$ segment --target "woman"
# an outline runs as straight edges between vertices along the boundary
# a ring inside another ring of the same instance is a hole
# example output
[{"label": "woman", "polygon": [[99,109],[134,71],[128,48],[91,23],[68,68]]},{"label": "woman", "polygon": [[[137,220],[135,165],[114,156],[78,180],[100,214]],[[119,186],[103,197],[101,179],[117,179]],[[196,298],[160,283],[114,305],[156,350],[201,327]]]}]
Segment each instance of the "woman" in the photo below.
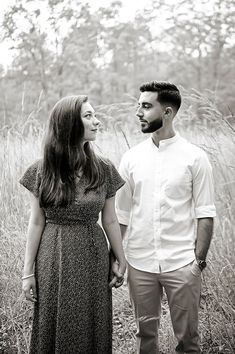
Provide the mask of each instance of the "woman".
[{"label": "woman", "polygon": [[[108,161],[104,161],[93,152],[89,142],[95,140],[99,122],[86,96],[63,97],[54,107],[51,114],[43,158],[30,166],[19,182],[31,192],[31,213],[28,230],[23,277],[23,290],[27,299],[35,302],[33,324],[30,348],[30,354],[91,354],[107,354],[112,352],[112,329],[111,286],[120,286],[123,281],[123,276],[126,267],[119,226],[116,217],[114,206],[115,193],[124,183],[114,166]],[[102,214],[102,224],[119,266],[115,265],[112,270],[116,273],[110,285],[108,284],[109,274],[109,252],[103,230],[97,223],[100,210]]]}]

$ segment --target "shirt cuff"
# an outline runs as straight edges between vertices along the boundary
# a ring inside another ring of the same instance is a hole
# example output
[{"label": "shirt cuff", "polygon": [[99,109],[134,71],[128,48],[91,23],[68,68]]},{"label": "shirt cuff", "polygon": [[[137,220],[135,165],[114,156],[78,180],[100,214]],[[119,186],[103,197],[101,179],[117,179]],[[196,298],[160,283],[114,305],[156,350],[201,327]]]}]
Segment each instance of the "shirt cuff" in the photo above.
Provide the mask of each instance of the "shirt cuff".
[{"label": "shirt cuff", "polygon": [[116,209],[116,212],[119,224],[128,225],[129,223],[130,216],[130,212],[125,211],[118,209]]},{"label": "shirt cuff", "polygon": [[206,205],[208,206],[203,206],[196,208],[195,209],[195,217],[198,218],[215,217],[216,215],[216,209],[214,205]]}]

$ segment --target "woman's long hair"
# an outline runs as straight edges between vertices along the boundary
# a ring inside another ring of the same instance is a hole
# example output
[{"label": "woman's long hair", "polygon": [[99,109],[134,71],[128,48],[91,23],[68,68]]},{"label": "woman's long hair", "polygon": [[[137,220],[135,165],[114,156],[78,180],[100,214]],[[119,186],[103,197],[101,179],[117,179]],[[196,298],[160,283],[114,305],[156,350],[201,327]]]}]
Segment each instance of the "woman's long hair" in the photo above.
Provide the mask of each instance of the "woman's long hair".
[{"label": "woman's long hair", "polygon": [[100,163],[100,159],[96,156],[88,141],[84,144],[82,141],[84,134],[84,126],[81,117],[81,105],[88,100],[88,96],[83,95],[77,96],[69,96],[58,101],[51,112],[48,131],[44,148],[44,154],[42,168],[42,177],[39,195],[39,201],[41,206],[66,206],[72,202],[75,194],[76,178],[80,170],[87,178],[86,190],[95,189],[99,188],[103,184],[104,178],[104,173]]}]

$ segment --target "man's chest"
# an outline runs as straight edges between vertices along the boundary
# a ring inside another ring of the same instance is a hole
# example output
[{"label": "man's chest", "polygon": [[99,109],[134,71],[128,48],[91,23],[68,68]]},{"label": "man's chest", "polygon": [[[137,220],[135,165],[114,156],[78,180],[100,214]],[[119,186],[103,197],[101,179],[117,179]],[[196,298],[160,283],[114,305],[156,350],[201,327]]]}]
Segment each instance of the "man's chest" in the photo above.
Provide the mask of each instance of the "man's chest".
[{"label": "man's chest", "polygon": [[182,197],[187,194],[191,193],[193,180],[192,167],[191,161],[183,158],[178,158],[174,155],[169,157],[163,154],[157,154],[151,158],[140,158],[133,164],[130,172],[130,176],[134,190],[142,194],[147,193],[152,196],[162,194],[174,198]]}]

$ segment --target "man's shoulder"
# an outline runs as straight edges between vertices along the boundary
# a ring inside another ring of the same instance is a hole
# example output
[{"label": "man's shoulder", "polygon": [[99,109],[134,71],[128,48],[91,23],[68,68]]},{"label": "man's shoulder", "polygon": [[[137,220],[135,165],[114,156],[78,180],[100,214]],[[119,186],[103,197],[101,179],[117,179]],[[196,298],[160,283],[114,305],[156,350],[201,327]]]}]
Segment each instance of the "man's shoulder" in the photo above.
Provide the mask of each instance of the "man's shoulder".
[{"label": "man's shoulder", "polygon": [[138,155],[140,153],[145,151],[145,149],[149,147],[150,143],[150,138],[148,138],[133,146],[127,151],[124,153],[123,157],[128,157],[130,156],[131,158]]},{"label": "man's shoulder", "polygon": [[193,143],[182,137],[180,137],[180,141],[179,141],[182,147],[184,148],[185,152],[187,152],[191,154],[196,157],[199,156],[205,156],[206,154],[206,153],[203,148],[204,147],[199,146],[194,143]]}]

